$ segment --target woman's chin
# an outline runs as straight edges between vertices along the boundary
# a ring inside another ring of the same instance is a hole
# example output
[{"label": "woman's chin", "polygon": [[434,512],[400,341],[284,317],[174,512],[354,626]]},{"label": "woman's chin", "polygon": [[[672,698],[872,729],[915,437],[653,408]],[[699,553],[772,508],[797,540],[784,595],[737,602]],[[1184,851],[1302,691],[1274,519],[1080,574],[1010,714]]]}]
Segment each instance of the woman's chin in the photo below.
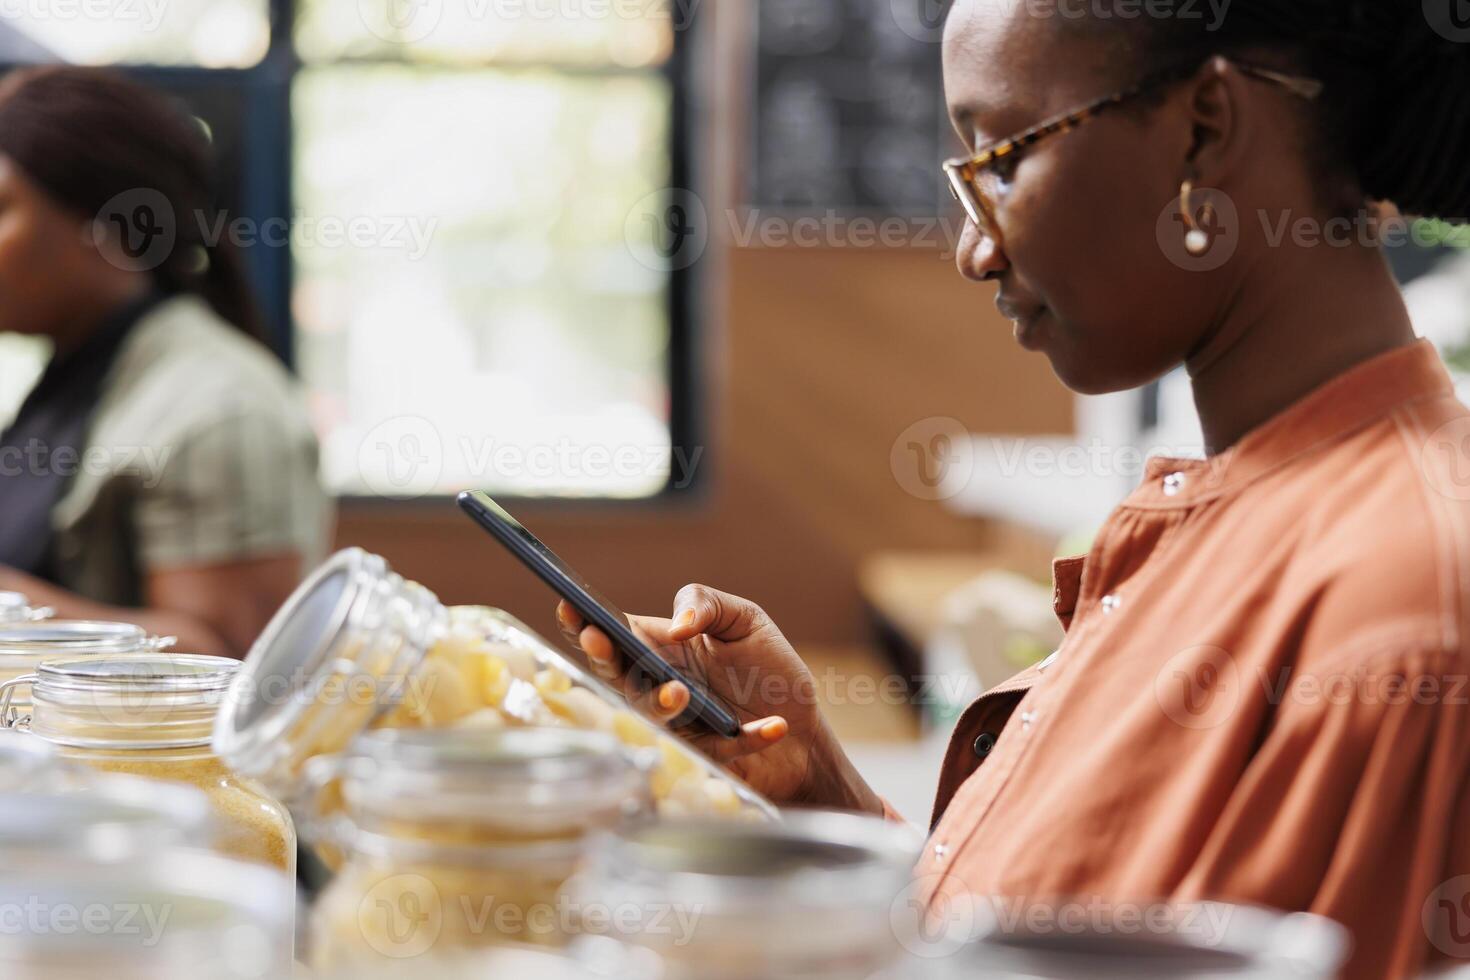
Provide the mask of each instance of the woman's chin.
[{"label": "woman's chin", "polygon": [[1115,393],[1137,387],[1135,383],[1119,377],[1104,360],[1086,351],[1058,343],[1053,343],[1040,348],[1048,359],[1056,376],[1068,389],[1080,395],[1099,395]]}]

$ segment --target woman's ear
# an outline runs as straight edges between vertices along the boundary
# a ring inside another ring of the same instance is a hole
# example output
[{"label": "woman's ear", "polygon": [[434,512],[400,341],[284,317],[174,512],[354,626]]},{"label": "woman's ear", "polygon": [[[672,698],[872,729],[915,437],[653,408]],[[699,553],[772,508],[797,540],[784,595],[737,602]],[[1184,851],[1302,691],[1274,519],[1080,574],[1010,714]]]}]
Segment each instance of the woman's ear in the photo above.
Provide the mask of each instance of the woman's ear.
[{"label": "woman's ear", "polygon": [[1252,90],[1250,80],[1221,56],[1214,56],[1187,82],[1183,92],[1186,118],[1192,129],[1185,164],[1197,185],[1223,189],[1244,162],[1248,148]]}]

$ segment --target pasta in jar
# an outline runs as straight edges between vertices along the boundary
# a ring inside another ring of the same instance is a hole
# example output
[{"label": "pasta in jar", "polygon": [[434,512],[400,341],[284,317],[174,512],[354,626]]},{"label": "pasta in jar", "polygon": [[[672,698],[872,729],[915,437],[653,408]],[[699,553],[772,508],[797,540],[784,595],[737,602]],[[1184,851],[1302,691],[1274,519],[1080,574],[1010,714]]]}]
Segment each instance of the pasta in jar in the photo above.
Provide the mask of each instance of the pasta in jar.
[{"label": "pasta in jar", "polygon": [[531,727],[575,729],[608,734],[648,760],[658,812],[666,816],[695,815],[755,820],[776,818],[775,808],[709,759],[633,710],[623,698],[506,613],[485,607],[444,607],[431,592],[394,574],[382,559],[353,548],[336,555],[303,584],[267,627],[228,693],[215,730],[214,748],[236,771],[262,781],[274,794],[295,804],[303,790],[303,774],[310,758],[340,752],[359,734],[372,729],[490,731]]}]

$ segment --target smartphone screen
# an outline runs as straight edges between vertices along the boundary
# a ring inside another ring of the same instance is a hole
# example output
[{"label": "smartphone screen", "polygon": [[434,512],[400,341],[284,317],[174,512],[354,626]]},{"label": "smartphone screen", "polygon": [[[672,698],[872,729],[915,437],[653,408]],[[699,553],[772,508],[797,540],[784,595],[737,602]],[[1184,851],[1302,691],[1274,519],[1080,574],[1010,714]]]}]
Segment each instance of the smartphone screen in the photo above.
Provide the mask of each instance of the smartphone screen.
[{"label": "smartphone screen", "polygon": [[732,711],[710,693],[684,675],[652,650],[634,634],[627,616],[486,493],[482,491],[470,491],[460,494],[458,501],[462,509],[580,613],[586,621],[600,628],[618,649],[639,669],[659,685],[678,680],[690,690],[691,700],[687,714],[718,734],[732,739],[739,734],[739,724]]}]

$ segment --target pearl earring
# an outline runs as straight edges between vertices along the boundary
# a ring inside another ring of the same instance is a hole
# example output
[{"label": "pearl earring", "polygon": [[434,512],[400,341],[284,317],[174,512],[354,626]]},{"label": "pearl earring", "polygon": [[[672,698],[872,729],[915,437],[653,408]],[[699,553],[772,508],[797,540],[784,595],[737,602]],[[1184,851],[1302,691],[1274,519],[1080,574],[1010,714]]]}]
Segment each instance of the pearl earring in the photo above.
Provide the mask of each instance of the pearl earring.
[{"label": "pearl earring", "polygon": [[[1191,180],[1186,179],[1181,185],[1180,204],[1182,218],[1187,230],[1184,239],[1185,249],[1192,255],[1197,257],[1202,256],[1209,250],[1211,243],[1210,235],[1196,222],[1192,199],[1193,185]],[[1213,207],[1207,203],[1201,211],[1207,222],[1213,214]]]}]

